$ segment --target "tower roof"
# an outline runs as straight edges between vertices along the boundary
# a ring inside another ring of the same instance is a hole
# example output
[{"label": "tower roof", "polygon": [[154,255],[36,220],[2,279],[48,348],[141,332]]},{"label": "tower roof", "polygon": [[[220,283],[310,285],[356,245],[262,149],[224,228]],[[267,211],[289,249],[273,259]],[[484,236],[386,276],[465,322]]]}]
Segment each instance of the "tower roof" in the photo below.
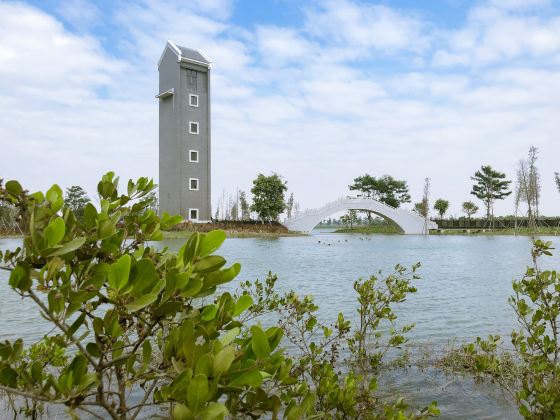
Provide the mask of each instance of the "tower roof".
[{"label": "tower roof", "polygon": [[178,61],[190,62],[196,64],[209,68],[211,67],[212,60],[205,54],[201,50],[197,50],[181,46],[175,45],[172,41],[168,40],[160,58],[158,62],[158,68],[161,63],[163,56],[168,48],[177,55]]}]

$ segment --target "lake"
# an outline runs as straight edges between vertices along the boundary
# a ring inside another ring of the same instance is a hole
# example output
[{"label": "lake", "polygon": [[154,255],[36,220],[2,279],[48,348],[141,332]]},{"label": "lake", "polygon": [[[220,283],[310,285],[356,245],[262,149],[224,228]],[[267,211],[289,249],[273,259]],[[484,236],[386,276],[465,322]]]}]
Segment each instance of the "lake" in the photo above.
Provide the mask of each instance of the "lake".
[{"label": "lake", "polygon": [[[340,311],[351,320],[355,315],[356,304],[352,283],[359,278],[366,278],[380,270],[388,274],[397,263],[410,266],[416,262],[422,263],[419,273],[422,278],[416,284],[418,291],[397,308],[400,323],[415,323],[415,327],[409,334],[411,344],[418,347],[429,346],[431,352],[443,351],[444,347],[491,334],[507,336],[516,325],[515,316],[507,301],[513,279],[521,277],[530,261],[531,238],[526,237],[504,236],[427,236],[334,234],[328,230],[318,229],[309,236],[268,239],[227,239],[219,252],[229,263],[238,262],[243,266],[238,280],[264,279],[269,271],[278,275],[277,287],[281,290],[294,290],[303,295],[312,294],[320,308],[320,317],[327,322],[334,321]],[[401,394],[412,403],[421,405],[436,399],[442,411],[442,418],[518,418],[516,406],[493,386],[445,375],[433,369],[410,368],[405,372],[392,370],[383,379],[383,385],[395,396]],[[21,300],[7,287],[0,287],[0,340],[13,339],[22,335],[27,339],[37,339],[50,329],[38,315],[33,305]],[[542,268],[560,268],[560,254],[543,260]],[[0,249],[15,248],[21,240],[0,238]],[[182,244],[183,240],[166,240],[165,244],[176,250]],[[8,274],[0,271],[0,278],[5,284]],[[556,246],[557,238],[549,238]]]}]

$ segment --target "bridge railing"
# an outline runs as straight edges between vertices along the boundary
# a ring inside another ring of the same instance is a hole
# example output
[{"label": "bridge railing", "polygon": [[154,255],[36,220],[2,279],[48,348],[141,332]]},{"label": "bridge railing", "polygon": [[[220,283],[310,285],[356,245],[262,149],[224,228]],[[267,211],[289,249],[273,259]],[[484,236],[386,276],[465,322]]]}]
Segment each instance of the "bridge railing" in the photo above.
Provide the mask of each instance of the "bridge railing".
[{"label": "bridge railing", "polygon": [[381,202],[371,197],[352,197],[348,196],[346,197],[341,197],[336,200],[329,202],[323,206],[319,208],[315,209],[308,209],[299,212],[290,218],[287,218],[286,221],[295,221],[307,216],[316,215],[337,207],[343,202],[348,199],[353,200],[357,200],[364,201],[368,200],[375,201],[380,205],[389,209],[394,210],[398,208]]}]

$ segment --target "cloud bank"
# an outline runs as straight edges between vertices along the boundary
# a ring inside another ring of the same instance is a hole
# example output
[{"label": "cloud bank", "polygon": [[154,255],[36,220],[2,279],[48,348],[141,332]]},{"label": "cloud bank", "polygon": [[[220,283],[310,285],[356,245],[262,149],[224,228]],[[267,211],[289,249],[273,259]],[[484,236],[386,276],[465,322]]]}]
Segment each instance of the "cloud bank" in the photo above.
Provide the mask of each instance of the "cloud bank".
[{"label": "cloud bank", "polygon": [[[460,215],[460,202],[471,199],[469,178],[481,164],[489,164],[513,177],[518,159],[523,158],[532,143],[540,149],[539,164],[543,182],[542,213],[560,214],[560,206],[551,175],[560,168],[557,157],[560,151],[560,13],[546,0],[480,2],[466,11],[464,19],[451,27],[424,10],[401,9],[357,1],[322,1],[297,9],[301,20],[290,25],[281,22],[244,24],[235,20],[236,3],[223,0],[184,2],[148,0],[104,10],[85,0],[76,0],[48,10],[24,3],[0,2],[0,123],[1,177],[21,179],[30,189],[46,188],[54,181],[64,186],[81,184],[94,194],[96,181],[104,171],[115,170],[124,178],[143,176],[157,177],[157,61],[166,40],[204,50],[213,60],[213,186],[214,204],[225,190],[248,189],[257,172],[277,171],[284,176],[302,207],[316,207],[346,193],[353,178],[366,172],[375,175],[390,174],[409,182],[414,200],[419,201],[424,177],[432,178],[432,198],[450,199],[452,214]],[[511,213],[511,199],[497,206],[497,213]]]}]

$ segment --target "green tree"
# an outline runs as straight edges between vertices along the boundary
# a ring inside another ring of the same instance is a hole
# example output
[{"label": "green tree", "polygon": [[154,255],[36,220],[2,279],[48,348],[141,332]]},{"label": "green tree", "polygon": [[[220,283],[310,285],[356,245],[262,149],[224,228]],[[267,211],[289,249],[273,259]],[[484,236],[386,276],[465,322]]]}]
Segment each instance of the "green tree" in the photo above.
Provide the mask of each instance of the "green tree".
[{"label": "green tree", "polygon": [[428,213],[428,206],[425,204],[428,204],[424,201],[422,201],[414,204],[414,211],[423,217],[427,217]]},{"label": "green tree", "polygon": [[356,210],[349,210],[346,214],[340,217],[340,219],[341,223],[350,228],[352,228],[354,225],[358,223],[358,219],[357,212]]},{"label": "green tree", "polygon": [[466,201],[462,203],[462,211],[466,214],[468,219],[470,220],[472,215],[474,215],[479,209],[479,208],[476,204],[471,201]]},{"label": "green tree", "polygon": [[148,207],[149,209],[153,211],[157,214],[159,213],[159,200],[158,193],[156,190],[152,191],[146,196],[146,200],[149,202]]},{"label": "green tree", "polygon": [[471,194],[475,196],[483,202],[486,208],[486,217],[493,227],[493,208],[495,200],[501,200],[510,195],[512,191],[508,189],[511,181],[505,179],[506,175],[493,169],[490,165],[483,165],[480,170],[476,171],[473,177],[470,178],[475,182],[472,188]]},{"label": "green tree", "polygon": [[369,198],[373,198],[390,206],[398,208],[401,204],[410,202],[411,200],[407,183],[404,181],[397,180],[389,175],[384,175],[378,178],[373,177],[366,173],[365,175],[354,179],[354,184],[349,186],[349,190],[356,190],[362,192],[363,196]]},{"label": "green tree", "polygon": [[81,220],[83,216],[86,205],[91,202],[85,191],[82,187],[76,185],[70,187],[66,189],[65,201],[73,212],[75,213],[77,217]]},{"label": "green tree", "polygon": [[[348,186],[351,191],[360,191],[364,197],[375,199],[390,206],[398,208],[401,204],[410,202],[411,198],[406,181],[400,181],[395,179],[389,175],[384,175],[378,179],[367,174],[354,179],[354,184]],[[366,212],[368,220],[368,224],[371,225],[372,221],[371,211]]]},{"label": "green tree", "polygon": [[241,213],[241,219],[247,221],[245,220],[250,220],[250,207],[247,200],[245,191],[241,191],[239,197],[239,202]]},{"label": "green tree", "polygon": [[557,188],[560,193],[560,174],[559,172],[555,172],[554,177]]},{"label": "green tree", "polygon": [[251,206],[251,210],[256,212],[260,220],[264,223],[278,220],[280,214],[285,210],[286,206],[284,199],[284,194],[287,189],[286,183],[278,174],[274,173],[268,177],[260,173],[253,182],[253,186],[251,190],[253,203]]},{"label": "green tree", "polygon": [[443,219],[443,216],[447,211],[449,207],[449,201],[442,199],[437,199],[434,204],[434,210],[436,210],[440,217],[440,219]]}]

